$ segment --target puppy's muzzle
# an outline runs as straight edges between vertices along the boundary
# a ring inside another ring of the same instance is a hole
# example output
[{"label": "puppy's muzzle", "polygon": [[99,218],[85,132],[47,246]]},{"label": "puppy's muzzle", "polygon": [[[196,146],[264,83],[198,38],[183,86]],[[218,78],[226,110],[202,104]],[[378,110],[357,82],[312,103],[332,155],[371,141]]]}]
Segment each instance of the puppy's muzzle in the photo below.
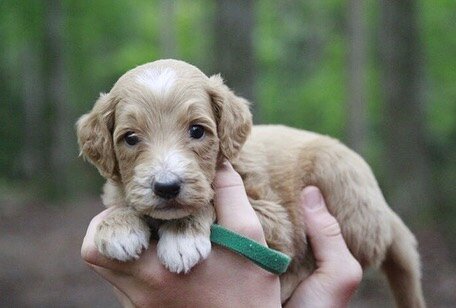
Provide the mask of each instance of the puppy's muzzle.
[{"label": "puppy's muzzle", "polygon": [[172,180],[174,181],[164,182],[160,182],[156,181],[153,185],[153,189],[155,194],[160,197],[164,199],[171,199],[177,197],[180,191],[181,187],[181,182],[178,180]]}]

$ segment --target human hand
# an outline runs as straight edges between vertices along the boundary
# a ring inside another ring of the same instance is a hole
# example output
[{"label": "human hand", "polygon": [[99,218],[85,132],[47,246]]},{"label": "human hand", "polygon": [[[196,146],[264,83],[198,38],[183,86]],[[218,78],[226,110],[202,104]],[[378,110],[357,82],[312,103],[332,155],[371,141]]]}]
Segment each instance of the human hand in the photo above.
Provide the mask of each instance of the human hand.
[{"label": "human hand", "polygon": [[[265,271],[247,259],[226,249],[214,245],[212,251],[207,259],[194,267],[189,274],[185,275],[174,274],[165,269],[158,260],[156,249],[156,242],[152,242],[148,250],[144,251],[139,259],[133,262],[120,262],[108,259],[99,254],[94,244],[94,236],[96,227],[100,222],[112,209],[107,209],[95,217],[89,225],[81,250],[82,257],[94,270],[115,287],[116,294],[123,306],[149,307],[154,306],[242,307],[246,306],[275,307],[280,306],[280,284],[278,276]],[[214,202],[219,224],[265,245],[266,243],[261,225],[248,200],[242,180],[229,163],[225,163],[217,172],[215,183],[215,198]]]},{"label": "human hand", "polygon": [[301,206],[303,211],[307,234],[315,257],[317,268],[308,278],[301,282],[286,305],[287,308],[302,307],[346,307],[357,288],[362,278],[362,269],[357,260],[353,257],[348,249],[342,236],[340,227],[337,221],[328,211],[320,191],[317,187],[309,186],[304,189],[301,195]]}]

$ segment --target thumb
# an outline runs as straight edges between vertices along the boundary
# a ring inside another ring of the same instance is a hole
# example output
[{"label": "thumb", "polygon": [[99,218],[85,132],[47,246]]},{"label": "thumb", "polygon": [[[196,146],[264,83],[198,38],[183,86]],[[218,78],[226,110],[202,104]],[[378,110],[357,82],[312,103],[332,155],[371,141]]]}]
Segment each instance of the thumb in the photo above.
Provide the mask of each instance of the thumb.
[{"label": "thumb", "polygon": [[[250,203],[241,177],[233,168],[229,162],[226,161],[218,168],[214,182],[215,193],[214,202],[218,223],[236,232],[238,232],[250,237],[257,237],[258,233],[263,234],[261,226],[257,216]],[[263,236],[261,236],[262,241],[264,241]]]},{"label": "thumb", "polygon": [[362,271],[361,267],[351,254],[346,245],[342,236],[340,226],[334,217],[328,212],[323,198],[318,188],[313,186],[310,186],[305,188],[301,194],[301,206],[306,226],[306,230],[317,264],[317,269],[297,287],[287,304],[287,307],[347,307],[351,297],[355,291],[362,277]]},{"label": "thumb", "polygon": [[346,255],[350,253],[342,236],[340,225],[333,216],[329,213],[324,200],[319,189],[314,186],[309,186],[304,189],[301,195],[301,205],[304,209],[303,213],[306,227],[306,232],[313,250],[316,259],[317,265],[320,263],[338,263],[341,258],[341,254]]}]

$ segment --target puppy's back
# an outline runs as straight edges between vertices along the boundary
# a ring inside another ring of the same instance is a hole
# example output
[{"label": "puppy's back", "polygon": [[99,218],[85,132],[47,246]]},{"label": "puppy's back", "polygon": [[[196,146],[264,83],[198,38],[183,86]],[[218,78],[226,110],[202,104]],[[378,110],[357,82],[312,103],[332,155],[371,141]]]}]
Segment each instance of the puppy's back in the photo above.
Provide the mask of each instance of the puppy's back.
[{"label": "puppy's back", "polygon": [[[373,265],[378,266],[384,258],[387,246],[391,244],[391,226],[393,213],[389,208],[370,168],[360,156],[335,139],[315,133],[277,125],[268,125],[264,126],[255,126],[241,154],[241,161],[252,161],[247,166],[247,172],[261,172],[262,183],[267,183],[268,188],[262,188],[262,192],[271,189],[274,195],[279,196],[280,204],[288,209],[294,224],[298,224],[300,216],[297,210],[297,204],[300,192],[305,186],[312,185],[319,187],[323,194],[329,210],[338,220],[347,241],[351,242],[351,251],[364,266]],[[256,166],[257,170],[253,170],[250,166]]]},{"label": "puppy's back", "polygon": [[[296,247],[305,240],[305,230],[297,205],[300,192],[305,186],[312,185],[319,187],[323,194],[329,210],[338,220],[344,237],[350,250],[363,267],[383,265],[383,269],[387,275],[394,292],[398,304],[402,307],[424,307],[420,279],[420,265],[414,237],[401,220],[388,206],[369,166],[359,155],[335,139],[311,132],[275,125],[253,127],[251,136],[247,141],[236,164],[239,172],[244,175],[247,192],[253,192],[255,198],[260,199],[273,197],[278,206],[286,208],[293,227],[293,237]],[[283,278],[281,282],[290,281],[294,284],[298,283],[297,279],[288,279]],[[299,257],[300,251],[295,249],[295,257]],[[396,290],[400,284],[402,289]],[[294,287],[284,287],[290,290]],[[277,226],[278,230],[284,226]]]}]

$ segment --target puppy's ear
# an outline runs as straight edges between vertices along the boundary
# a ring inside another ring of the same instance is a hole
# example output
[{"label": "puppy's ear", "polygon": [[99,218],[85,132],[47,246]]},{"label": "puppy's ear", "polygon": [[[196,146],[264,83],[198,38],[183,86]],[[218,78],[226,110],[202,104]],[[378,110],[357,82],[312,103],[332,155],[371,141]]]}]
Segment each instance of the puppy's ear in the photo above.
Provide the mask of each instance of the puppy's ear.
[{"label": "puppy's ear", "polygon": [[90,112],[80,117],[76,124],[77,134],[81,154],[94,165],[96,166],[102,176],[115,181],[119,181],[119,174],[114,152],[112,132],[114,127],[114,113],[116,102],[108,96],[110,94],[101,94],[99,98]]},{"label": "puppy's ear", "polygon": [[212,100],[213,109],[217,123],[217,131],[220,142],[220,148],[221,154],[229,160],[231,160],[236,157],[247,138],[251,130],[252,124],[252,115],[249,109],[249,101],[235,95],[223,82],[223,80],[220,75],[214,75],[209,78],[209,83],[208,92]]}]

